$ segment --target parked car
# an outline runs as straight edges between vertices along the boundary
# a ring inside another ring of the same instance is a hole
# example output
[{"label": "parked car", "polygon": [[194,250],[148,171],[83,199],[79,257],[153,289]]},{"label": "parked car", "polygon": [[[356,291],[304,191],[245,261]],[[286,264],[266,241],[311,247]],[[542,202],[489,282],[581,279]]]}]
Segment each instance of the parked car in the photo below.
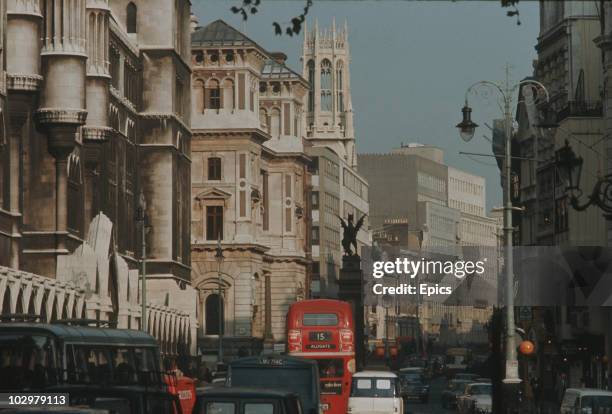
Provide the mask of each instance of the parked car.
[{"label": "parked car", "polygon": [[488,414],[492,413],[492,384],[488,383],[470,383],[465,386],[464,393],[457,397],[457,408],[459,414]]},{"label": "parked car", "polygon": [[441,397],[441,404],[443,408],[452,408],[456,407],[457,403],[457,397],[463,393],[467,384],[471,383],[471,381],[466,379],[453,379],[448,381],[446,389],[442,392]]},{"label": "parked car", "polygon": [[598,389],[582,388],[569,388],[565,390],[560,410],[561,414],[604,414],[612,413],[612,392]]},{"label": "parked car", "polygon": [[348,405],[348,414],[401,414],[405,411],[399,385],[399,380],[396,374],[390,372],[380,371],[363,371],[353,375],[352,382],[351,393]]},{"label": "parked car", "polygon": [[469,380],[473,382],[477,382],[479,377],[479,375],[470,373],[460,373],[462,372],[454,374],[453,379]]},{"label": "parked car", "polygon": [[424,368],[420,367],[405,367],[407,368],[402,368],[398,371],[397,372],[398,377],[405,379],[411,378],[423,381],[425,378],[425,372]]},{"label": "parked car", "polygon": [[429,386],[420,379],[414,378],[404,378],[400,377],[400,389],[402,396],[405,400],[417,400],[423,403],[427,403],[429,399]]},{"label": "parked car", "polygon": [[192,414],[210,414],[214,413],[231,414],[247,414],[251,413],[264,414],[299,414],[304,412],[299,397],[296,393],[284,390],[278,391],[274,391],[263,389],[239,387],[206,387],[208,388],[198,389],[198,393],[195,407]]}]

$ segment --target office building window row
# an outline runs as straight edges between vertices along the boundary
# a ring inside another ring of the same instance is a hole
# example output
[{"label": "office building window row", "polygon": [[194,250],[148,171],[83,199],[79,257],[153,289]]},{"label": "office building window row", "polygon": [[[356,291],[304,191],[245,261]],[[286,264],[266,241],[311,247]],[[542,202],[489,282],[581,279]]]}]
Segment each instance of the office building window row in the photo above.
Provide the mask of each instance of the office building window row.
[{"label": "office building window row", "polygon": [[344,167],[343,172],[343,183],[345,187],[346,187],[359,196],[364,199],[368,199],[368,188],[366,184],[358,177],[354,174],[348,169]]},{"label": "office building window row", "polygon": [[423,172],[418,172],[417,176],[418,184],[419,186],[436,192],[445,193],[446,191],[446,182],[442,179]]}]

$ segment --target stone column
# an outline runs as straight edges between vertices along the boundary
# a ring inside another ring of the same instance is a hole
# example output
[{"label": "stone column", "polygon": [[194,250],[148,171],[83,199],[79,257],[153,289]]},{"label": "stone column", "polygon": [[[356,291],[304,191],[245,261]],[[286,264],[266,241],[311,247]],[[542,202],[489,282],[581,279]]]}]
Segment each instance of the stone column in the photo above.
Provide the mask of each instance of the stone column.
[{"label": "stone column", "polygon": [[67,159],[76,144],[76,134],[87,118],[86,105],[86,63],[87,59],[86,46],[86,0],[65,0],[61,3],[48,2],[44,3],[43,17],[45,21],[42,52],[41,52],[43,83],[39,108],[36,114],[39,127],[47,134],[48,150],[55,158],[56,162],[56,254],[66,254],[67,218]]},{"label": "stone column", "polygon": [[8,140],[9,162],[9,210],[12,217],[11,245],[11,249],[9,266],[14,269],[20,269],[20,249],[22,213],[22,206],[21,197],[22,191],[21,186],[21,182],[23,174],[22,159],[22,132],[28,115],[26,111],[22,111],[11,108],[14,111],[10,113],[9,120],[9,135]]},{"label": "stone column", "polygon": [[269,274],[264,274],[265,292],[265,308],[264,331],[264,349],[271,349],[274,343],[274,339],[272,331],[272,298],[271,275]]}]

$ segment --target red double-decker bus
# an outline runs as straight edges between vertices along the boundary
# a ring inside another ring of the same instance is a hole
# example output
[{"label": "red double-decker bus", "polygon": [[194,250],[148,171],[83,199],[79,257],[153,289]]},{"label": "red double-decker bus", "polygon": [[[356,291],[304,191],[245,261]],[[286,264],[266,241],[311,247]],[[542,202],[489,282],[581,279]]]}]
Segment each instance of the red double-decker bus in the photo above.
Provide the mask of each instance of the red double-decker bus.
[{"label": "red double-decker bus", "polygon": [[355,369],[354,321],[350,304],[342,301],[323,299],[299,301],[291,305],[287,317],[287,334],[288,342],[287,350],[290,355],[316,360],[319,368],[321,402],[323,410],[326,414],[346,414],[352,375]]}]

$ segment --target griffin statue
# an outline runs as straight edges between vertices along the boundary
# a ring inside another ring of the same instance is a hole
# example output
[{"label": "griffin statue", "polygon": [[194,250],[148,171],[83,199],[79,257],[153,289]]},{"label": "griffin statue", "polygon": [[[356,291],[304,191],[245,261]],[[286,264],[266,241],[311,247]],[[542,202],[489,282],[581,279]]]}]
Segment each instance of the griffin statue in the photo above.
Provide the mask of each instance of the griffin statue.
[{"label": "griffin statue", "polygon": [[[356,239],[358,232],[363,224],[364,220],[367,215],[365,214],[358,220],[356,224],[353,223],[354,219],[353,214],[349,214],[347,219],[348,225],[342,217],[338,216],[339,220],[340,219],[343,230],[343,234],[342,245],[346,256],[352,256],[357,254],[357,241]],[[351,246],[354,246],[355,252],[352,251]]]}]

